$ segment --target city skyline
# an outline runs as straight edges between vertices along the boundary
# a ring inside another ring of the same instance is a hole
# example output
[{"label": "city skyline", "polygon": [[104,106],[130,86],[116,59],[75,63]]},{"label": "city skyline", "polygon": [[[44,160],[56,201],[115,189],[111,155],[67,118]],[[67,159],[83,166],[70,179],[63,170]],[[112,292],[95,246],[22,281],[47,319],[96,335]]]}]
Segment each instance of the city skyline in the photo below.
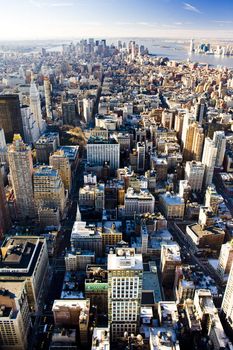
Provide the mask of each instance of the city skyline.
[{"label": "city skyline", "polygon": [[230,0],[226,0],[220,3],[218,0],[201,2],[200,0],[190,1],[172,0],[129,0],[125,1],[121,0],[85,0],[26,0],[20,1],[12,0],[8,2],[0,1],[4,15],[0,25],[0,40],[24,40],[59,39],[71,39],[91,36],[98,37],[146,37],[197,38],[223,38],[230,39],[233,34],[233,21],[230,14],[233,12],[233,4]]}]

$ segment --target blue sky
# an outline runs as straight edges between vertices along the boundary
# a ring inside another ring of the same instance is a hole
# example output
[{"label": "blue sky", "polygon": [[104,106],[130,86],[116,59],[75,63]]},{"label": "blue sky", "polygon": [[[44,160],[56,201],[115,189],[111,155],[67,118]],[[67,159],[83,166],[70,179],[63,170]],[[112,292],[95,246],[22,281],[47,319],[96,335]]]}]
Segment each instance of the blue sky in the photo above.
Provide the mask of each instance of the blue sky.
[{"label": "blue sky", "polygon": [[233,0],[189,0],[185,1],[177,0],[7,0],[0,0],[1,15],[0,26],[0,40],[17,39],[41,39],[64,38],[93,37],[168,37],[189,38],[193,37],[208,38],[233,38]]}]

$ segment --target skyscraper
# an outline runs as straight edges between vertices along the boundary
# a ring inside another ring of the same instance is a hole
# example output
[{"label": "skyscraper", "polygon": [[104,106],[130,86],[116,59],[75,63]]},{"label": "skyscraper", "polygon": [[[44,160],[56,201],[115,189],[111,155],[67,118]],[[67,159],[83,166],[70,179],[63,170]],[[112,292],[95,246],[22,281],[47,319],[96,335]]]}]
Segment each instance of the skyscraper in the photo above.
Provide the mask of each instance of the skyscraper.
[{"label": "skyscraper", "polygon": [[205,138],[203,129],[200,125],[196,124],[194,129],[192,147],[192,159],[197,160],[195,161],[200,161],[202,156],[202,152]]},{"label": "skyscraper", "polygon": [[46,113],[47,119],[52,119],[51,102],[51,86],[50,81],[48,77],[45,77],[44,80],[44,89],[45,99],[46,109]]},{"label": "skyscraper", "polygon": [[222,279],[224,279],[224,276],[230,273],[232,262],[233,264],[233,240],[222,245],[219,257],[217,271]]},{"label": "skyscraper", "polygon": [[138,142],[137,145],[137,169],[140,173],[140,171],[144,171],[145,169],[145,144],[143,143]]},{"label": "skyscraper", "polygon": [[6,281],[8,282],[2,281],[4,282],[0,282],[0,303],[1,307],[0,328],[0,348],[4,350],[8,349],[15,350],[23,350],[27,348],[27,337],[30,327],[30,318],[26,287],[26,281]]},{"label": "skyscraper", "polygon": [[24,144],[20,135],[14,135],[13,145],[12,143],[8,149],[8,155],[10,172],[14,193],[16,204],[17,213],[17,217],[20,218],[34,217],[35,214],[34,207],[33,188],[32,184],[33,164],[32,159],[31,148]]},{"label": "skyscraper", "polygon": [[214,133],[213,140],[217,149],[216,162],[216,167],[221,167],[223,163],[225,153],[226,149],[226,139],[225,132],[223,131],[215,131]]},{"label": "skyscraper", "polygon": [[42,118],[41,106],[40,101],[40,96],[38,90],[34,81],[31,82],[30,91],[30,107],[31,111],[33,114],[36,121],[37,126],[41,134],[44,130],[44,122]]},{"label": "skyscraper", "polygon": [[225,291],[221,308],[223,313],[225,317],[227,322],[231,328],[232,330],[233,328],[233,296],[232,298],[233,292],[233,264],[232,262],[231,267],[230,273],[229,275],[227,285]]},{"label": "skyscraper", "polygon": [[7,147],[6,143],[4,130],[1,127],[0,129],[0,162],[6,162],[7,158]]},{"label": "skyscraper", "polygon": [[10,223],[10,218],[7,204],[5,192],[4,187],[1,170],[0,171],[0,240],[10,227],[11,221]]},{"label": "skyscraper", "polygon": [[118,337],[122,337],[125,331],[129,333],[127,334],[136,333],[139,325],[142,288],[142,279],[143,271],[142,254],[136,254],[134,248],[117,248],[115,254],[108,254],[108,314],[111,331],[112,340],[116,341]]},{"label": "skyscraper", "polygon": [[198,103],[196,104],[195,109],[196,120],[200,123],[202,123],[203,119],[205,119],[207,112],[207,106],[204,98],[200,98]]},{"label": "skyscraper", "polygon": [[203,151],[202,162],[205,166],[204,182],[204,186],[207,186],[211,184],[212,182],[215,164],[216,163],[217,149],[215,145],[215,142],[208,137],[205,140],[204,149]]},{"label": "skyscraper", "polygon": [[71,187],[71,166],[68,157],[65,155],[63,150],[58,150],[51,155],[49,159],[49,163],[53,168],[58,170],[60,176],[63,182],[64,186],[66,190],[70,191]]},{"label": "skyscraper", "polygon": [[104,161],[105,162],[109,162],[110,164],[111,169],[115,169],[119,168],[120,156],[120,146],[116,140],[115,138],[110,138],[107,140],[104,139],[99,137],[90,137],[87,144],[87,162],[94,166],[98,165],[99,166],[103,166]]},{"label": "skyscraper", "polygon": [[23,131],[23,126],[20,109],[20,105],[19,96],[15,94],[7,95],[0,95],[0,128],[3,128],[7,142],[12,142],[13,136],[15,134],[19,134],[23,137],[24,136]]},{"label": "skyscraper", "polygon": [[186,161],[185,172],[185,180],[188,180],[189,185],[190,184],[192,191],[200,191],[202,188],[204,174],[205,170],[205,166],[200,162],[192,161],[188,161],[187,163]]},{"label": "skyscraper", "polygon": [[59,208],[60,213],[63,214],[64,209],[66,200],[65,199],[65,193],[64,186],[58,171],[51,166],[41,166],[35,171],[33,179],[35,204],[38,210],[40,206],[47,206],[51,208]]},{"label": "skyscraper", "polygon": [[201,158],[202,151],[203,147],[204,137],[203,128],[195,122],[195,123],[190,124],[187,128],[185,141],[184,145],[183,154],[184,160],[191,160],[195,159],[196,160],[200,160]]}]

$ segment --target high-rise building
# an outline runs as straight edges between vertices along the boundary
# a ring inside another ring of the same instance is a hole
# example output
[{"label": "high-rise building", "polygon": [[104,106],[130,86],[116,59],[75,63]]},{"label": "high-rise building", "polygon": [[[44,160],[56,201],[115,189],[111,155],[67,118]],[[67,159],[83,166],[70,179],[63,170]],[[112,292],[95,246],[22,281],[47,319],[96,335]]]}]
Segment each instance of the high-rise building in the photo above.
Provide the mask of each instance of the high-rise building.
[{"label": "high-rise building", "polygon": [[51,208],[59,208],[61,216],[63,213],[65,208],[66,200],[65,191],[64,186],[58,171],[51,166],[42,166],[35,170],[33,178],[34,192],[35,203],[38,210],[40,206],[47,206]]},{"label": "high-rise building", "polygon": [[232,262],[230,273],[228,279],[227,284],[224,295],[222,304],[221,309],[225,317],[227,322],[231,328],[232,330],[233,328],[233,297],[232,299],[233,291],[233,264]]},{"label": "high-rise building", "polygon": [[5,136],[4,130],[1,127],[0,130],[0,163],[2,162],[6,162],[7,160],[7,148]]},{"label": "high-rise building", "polygon": [[154,212],[155,200],[154,196],[147,190],[142,190],[139,192],[134,191],[133,188],[128,188],[127,192],[125,193],[125,197],[124,201],[125,205],[125,215],[128,216],[134,216],[135,214],[139,214],[148,213],[148,212],[152,213]]},{"label": "high-rise building", "polygon": [[65,299],[63,300],[55,300],[53,306],[52,310],[53,312],[55,325],[58,325],[64,327],[77,327],[79,331],[79,339],[82,344],[86,344],[88,341],[89,314],[90,310],[90,299],[72,300]]},{"label": "high-rise building", "polygon": [[1,170],[0,171],[0,239],[2,239],[5,233],[9,230],[11,223],[6,196],[3,182]]},{"label": "high-rise building", "polygon": [[71,246],[75,248],[79,248],[83,250],[88,250],[94,252],[95,252],[96,256],[102,256],[102,239],[101,232],[99,232],[103,230],[98,230],[98,229],[95,225],[91,224],[88,225],[86,222],[80,221],[76,221],[73,226],[70,241],[71,239]]},{"label": "high-rise building", "polygon": [[51,97],[51,85],[50,81],[48,77],[44,77],[44,91],[45,97],[46,113],[47,119],[52,119],[52,114]]},{"label": "high-rise building", "polygon": [[190,41],[190,45],[189,52],[192,53],[195,51],[194,40],[195,39],[191,39]]},{"label": "high-rise building", "polygon": [[0,95],[0,128],[3,128],[7,142],[12,142],[12,141],[14,134],[19,134],[23,137],[24,136],[23,131],[23,127],[20,109],[20,104],[19,97],[16,93],[11,95]]},{"label": "high-rise building", "polygon": [[34,81],[31,82],[30,91],[30,108],[35,118],[37,126],[41,134],[44,130],[44,122],[42,118],[41,106],[40,101],[40,97],[39,92]]},{"label": "high-rise building", "polygon": [[218,213],[218,209],[220,204],[224,202],[224,201],[223,197],[219,194],[218,194],[214,185],[212,185],[207,187],[205,195],[205,206],[211,208],[212,211],[216,214]]},{"label": "high-rise building", "polygon": [[201,160],[203,148],[204,142],[205,137],[203,128],[200,125],[196,124],[194,129],[192,147],[192,160],[200,161]]},{"label": "high-rise building", "polygon": [[193,124],[195,122],[195,118],[193,114],[186,112],[186,114],[184,116],[182,128],[181,140],[182,142],[183,149],[185,149],[185,145],[188,131],[189,127],[189,125]]},{"label": "high-rise building", "polygon": [[58,170],[60,176],[63,182],[65,189],[69,192],[71,188],[71,166],[68,158],[65,154],[63,150],[58,150],[51,155],[49,159],[49,163],[53,168]]},{"label": "high-rise building", "polygon": [[13,236],[4,241],[0,249],[1,253],[0,268],[0,283],[12,281],[18,282],[25,281],[26,283],[26,289],[28,301],[30,307],[30,311],[37,311],[40,303],[40,296],[42,295],[48,276],[48,257],[47,244],[45,238],[33,236]]},{"label": "high-rise building", "polygon": [[204,119],[205,119],[207,112],[207,106],[204,98],[200,98],[199,102],[196,104],[195,109],[196,120],[201,124]]},{"label": "high-rise building", "polygon": [[226,139],[225,132],[223,131],[215,131],[214,133],[213,140],[217,149],[216,162],[215,166],[217,167],[221,167],[223,163],[224,158],[226,149]]},{"label": "high-rise building", "polygon": [[15,135],[13,142],[8,148],[8,154],[10,173],[15,198],[17,213],[17,217],[22,218],[31,218],[35,216],[33,190],[32,182],[33,166],[32,156],[30,147],[24,144],[20,135]]},{"label": "high-rise building", "polygon": [[215,142],[208,137],[205,140],[204,149],[203,151],[202,162],[205,166],[204,182],[204,186],[206,187],[209,185],[211,185],[213,177],[214,169],[216,162],[217,151],[217,147],[215,146]]},{"label": "high-rise building", "polygon": [[163,244],[161,248],[161,265],[162,283],[164,286],[171,287],[173,286],[175,279],[175,275],[176,267],[181,265],[181,261],[180,248],[178,244],[177,243],[174,243],[170,244]]},{"label": "high-rise building", "polygon": [[224,276],[229,274],[230,272],[231,266],[233,262],[233,241],[232,241],[224,244],[223,244],[221,248],[219,257],[217,270],[221,278],[224,279]]},{"label": "high-rise building", "polygon": [[0,303],[1,307],[0,316],[0,348],[3,350],[26,350],[28,345],[27,341],[27,337],[29,332],[30,326],[31,321],[30,320],[29,307],[27,297],[26,286],[26,282],[21,281],[17,282],[13,281],[6,281],[8,282],[0,281]]},{"label": "high-rise building", "polygon": [[199,191],[202,189],[205,167],[201,162],[197,161],[188,161],[187,163],[186,161],[185,172],[185,180],[189,180],[188,181],[191,187],[192,191]]},{"label": "high-rise building", "polygon": [[187,129],[184,143],[183,152],[183,157],[185,161],[192,160],[192,151],[193,141],[195,126],[197,124],[193,123],[189,125],[188,124]]},{"label": "high-rise building", "polygon": [[108,140],[105,140],[101,138],[96,137],[96,138],[91,137],[88,141],[87,146],[87,162],[94,166],[103,166],[104,162],[109,162],[112,169],[118,169],[120,164],[120,146],[117,141],[113,138],[109,138]]},{"label": "high-rise building", "polygon": [[23,126],[24,134],[24,141],[29,144],[33,144],[39,139],[40,135],[40,131],[36,122],[34,114],[31,111],[30,107],[26,105],[22,105],[24,106],[21,106],[21,113]]},{"label": "high-rise building", "polygon": [[142,290],[142,279],[143,271],[142,254],[136,254],[134,248],[117,248],[115,254],[108,254],[108,283],[109,287],[108,292],[108,309],[109,325],[110,325],[112,341],[116,341],[118,337],[122,337],[125,332],[136,334],[139,325]]},{"label": "high-rise building", "polygon": [[[213,349],[219,350],[224,349],[232,349],[232,345],[229,339],[226,335],[224,331],[219,317],[218,312],[214,304],[211,292],[209,289],[197,289],[195,292],[194,301],[194,305],[198,319],[200,320],[202,325],[202,329],[205,331],[213,345]],[[227,306],[230,312],[232,303]],[[231,292],[231,301],[233,301],[232,294]]]},{"label": "high-rise building", "polygon": [[202,152],[204,140],[204,135],[203,128],[195,122],[196,123],[189,124],[187,128],[185,141],[183,150],[183,154],[184,160],[200,160]]},{"label": "high-rise building", "polygon": [[69,101],[64,101],[62,104],[62,110],[63,120],[63,124],[71,125],[75,125],[76,123],[76,106],[75,101],[71,100],[67,100]]},{"label": "high-rise building", "polygon": [[145,144],[143,143],[138,142],[137,145],[137,171],[144,171],[145,169]]},{"label": "high-rise building", "polygon": [[57,132],[49,132],[43,134],[36,143],[35,145],[37,162],[41,163],[42,164],[48,164],[49,162],[49,156],[54,152],[55,152],[60,144],[59,135]]},{"label": "high-rise building", "polygon": [[83,116],[86,123],[89,123],[92,115],[93,104],[92,100],[86,98],[84,99],[83,100]]}]

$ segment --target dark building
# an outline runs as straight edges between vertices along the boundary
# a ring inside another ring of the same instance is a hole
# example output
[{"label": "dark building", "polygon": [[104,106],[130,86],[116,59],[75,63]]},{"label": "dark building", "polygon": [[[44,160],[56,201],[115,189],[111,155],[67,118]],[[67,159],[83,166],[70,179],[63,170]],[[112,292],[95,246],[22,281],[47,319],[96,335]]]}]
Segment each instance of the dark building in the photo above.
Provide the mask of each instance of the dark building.
[{"label": "dark building", "polygon": [[11,94],[7,95],[0,95],[0,128],[3,128],[5,134],[6,140],[6,142],[12,142],[12,141],[14,134],[19,134],[23,137],[24,136],[23,131],[23,126],[20,108],[20,105],[19,96],[16,94],[9,95]]},{"label": "dark building", "polygon": [[2,175],[0,170],[0,240],[9,229],[11,225],[11,222],[9,213],[8,206],[4,189],[4,187]]},{"label": "dark building", "polygon": [[62,103],[62,108],[63,120],[63,124],[72,125],[76,125],[76,105],[74,101],[67,101]]},{"label": "dark building", "polygon": [[36,159],[38,163],[43,164],[49,164],[49,156],[55,152],[58,148],[60,145],[59,137],[59,133],[54,132],[50,132],[48,133],[44,133],[35,144],[36,154]]}]

